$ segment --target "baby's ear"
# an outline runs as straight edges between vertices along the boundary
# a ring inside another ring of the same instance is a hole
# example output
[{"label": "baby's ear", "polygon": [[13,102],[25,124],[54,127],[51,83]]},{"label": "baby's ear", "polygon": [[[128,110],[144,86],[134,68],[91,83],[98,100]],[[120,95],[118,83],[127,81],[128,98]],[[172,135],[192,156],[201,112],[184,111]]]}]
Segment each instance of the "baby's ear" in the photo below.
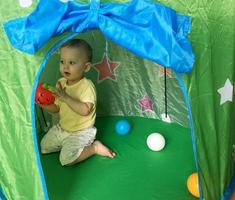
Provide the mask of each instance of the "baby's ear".
[{"label": "baby's ear", "polygon": [[85,65],[85,67],[84,72],[88,72],[91,68],[92,65],[91,62],[87,62]]}]

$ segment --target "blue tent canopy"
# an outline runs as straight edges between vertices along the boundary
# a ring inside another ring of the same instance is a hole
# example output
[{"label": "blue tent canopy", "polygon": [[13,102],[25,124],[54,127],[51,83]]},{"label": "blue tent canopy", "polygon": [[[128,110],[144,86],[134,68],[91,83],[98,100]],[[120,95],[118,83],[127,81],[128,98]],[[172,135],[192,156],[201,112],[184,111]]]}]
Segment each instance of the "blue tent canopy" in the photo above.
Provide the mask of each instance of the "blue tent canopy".
[{"label": "blue tent canopy", "polygon": [[165,67],[167,67],[181,73],[187,73],[192,69],[194,61],[194,56],[190,41],[186,38],[190,30],[190,17],[178,14],[173,10],[163,5],[146,0],[135,0],[125,3],[102,3],[98,0],[92,0],[91,3],[80,3],[71,1],[65,2],[57,0],[40,0],[35,11],[28,16],[12,20],[4,24],[4,28],[11,43],[15,48],[24,52],[32,54],[41,48],[51,37],[59,35],[67,31],[70,31],[78,33],[94,29],[99,29],[108,38],[121,46],[142,57],[153,61]]}]

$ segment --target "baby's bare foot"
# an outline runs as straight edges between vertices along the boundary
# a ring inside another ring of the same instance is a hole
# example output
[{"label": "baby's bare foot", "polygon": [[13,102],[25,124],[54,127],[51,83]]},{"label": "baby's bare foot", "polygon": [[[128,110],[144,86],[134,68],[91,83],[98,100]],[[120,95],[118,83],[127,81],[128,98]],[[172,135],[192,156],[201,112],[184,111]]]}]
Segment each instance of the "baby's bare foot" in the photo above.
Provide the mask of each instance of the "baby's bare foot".
[{"label": "baby's bare foot", "polygon": [[115,152],[114,152],[101,143],[101,142],[97,140],[92,144],[94,145],[96,154],[107,157],[114,158],[116,156]]}]

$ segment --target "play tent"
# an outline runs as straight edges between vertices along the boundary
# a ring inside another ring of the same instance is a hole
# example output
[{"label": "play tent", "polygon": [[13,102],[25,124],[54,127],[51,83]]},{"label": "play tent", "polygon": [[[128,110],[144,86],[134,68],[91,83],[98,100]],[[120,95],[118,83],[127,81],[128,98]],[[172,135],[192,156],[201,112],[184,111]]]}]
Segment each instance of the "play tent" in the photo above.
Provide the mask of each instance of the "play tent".
[{"label": "play tent", "polygon": [[[200,178],[200,199],[211,200],[223,199],[224,193],[230,182],[232,175],[232,165],[231,154],[234,141],[233,89],[234,77],[234,2],[227,0],[221,2],[189,1],[158,1],[163,4],[148,0],[101,2],[94,0],[90,2],[64,1],[55,0],[35,2],[18,0],[1,3],[1,57],[0,62],[2,67],[1,80],[1,105],[0,188],[1,198],[14,199],[116,199],[196,199],[187,192],[185,181],[192,171],[198,171]],[[98,93],[98,111],[97,128],[103,130],[99,137],[118,152],[119,157],[112,161],[95,157],[75,167],[63,168],[59,166],[56,155],[40,156],[38,142],[41,136],[54,121],[34,105],[35,88],[39,81],[48,81],[54,84],[59,75],[56,68],[59,56],[57,51],[60,45],[69,39],[74,37],[85,38],[94,48],[94,65],[88,76],[95,82]],[[145,140],[147,135],[155,131],[161,132],[167,139],[166,149],[158,154],[151,152],[146,148]],[[121,137],[110,133],[120,116],[125,116],[132,124],[134,130],[126,137]],[[79,181],[75,187],[72,180],[76,177]],[[95,177],[99,177],[95,185],[91,184]],[[107,185],[106,190],[99,180]],[[103,176],[106,171],[109,176]],[[87,190],[90,186],[94,189]],[[111,194],[106,192],[111,189]]]}]

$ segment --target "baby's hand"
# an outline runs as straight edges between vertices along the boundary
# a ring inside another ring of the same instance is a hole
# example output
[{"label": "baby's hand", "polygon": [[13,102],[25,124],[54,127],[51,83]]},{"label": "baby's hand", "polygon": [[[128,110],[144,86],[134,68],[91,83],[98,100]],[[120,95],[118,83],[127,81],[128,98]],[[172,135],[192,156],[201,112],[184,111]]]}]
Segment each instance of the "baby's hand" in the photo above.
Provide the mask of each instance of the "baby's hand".
[{"label": "baby's hand", "polygon": [[69,96],[66,92],[66,88],[63,88],[60,82],[57,82],[56,87],[56,92],[53,94],[62,101],[67,101],[65,100],[69,98]]},{"label": "baby's hand", "polygon": [[51,105],[53,104],[47,105],[42,104],[39,102],[35,102],[36,105],[44,109]]},{"label": "baby's hand", "polygon": [[39,101],[35,101],[35,104],[40,107],[44,107],[43,106]]}]

